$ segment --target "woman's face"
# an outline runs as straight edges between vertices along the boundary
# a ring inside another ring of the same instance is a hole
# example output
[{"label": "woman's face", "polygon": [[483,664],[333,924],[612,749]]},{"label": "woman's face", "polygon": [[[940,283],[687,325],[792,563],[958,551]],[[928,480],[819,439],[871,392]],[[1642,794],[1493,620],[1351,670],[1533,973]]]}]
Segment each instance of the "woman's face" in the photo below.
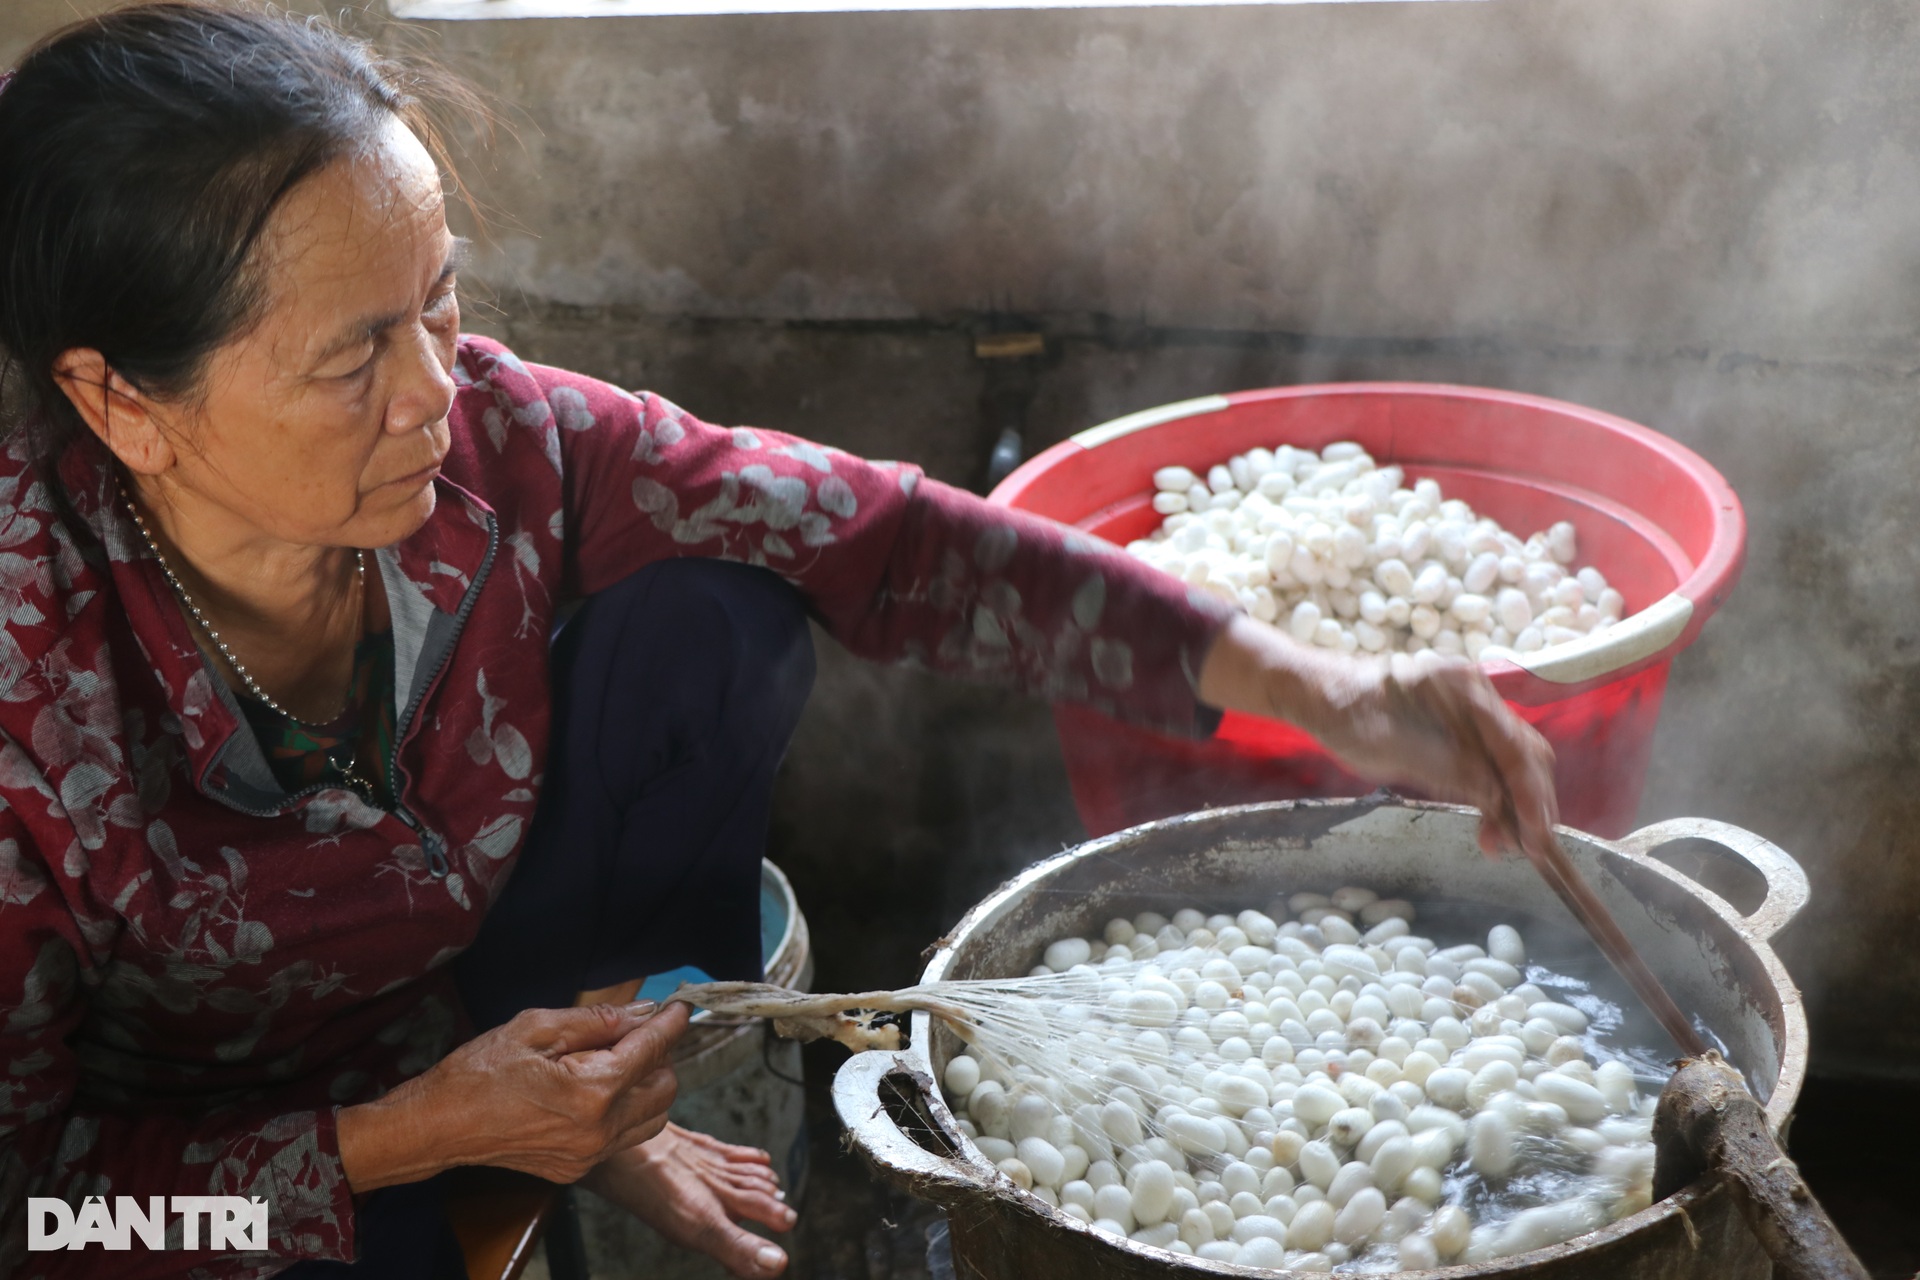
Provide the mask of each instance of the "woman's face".
[{"label": "woman's face", "polygon": [[183,519],[218,516],[274,541],[309,546],[383,547],[417,531],[434,509],[433,481],[448,449],[453,365],[459,322],[454,276],[460,244],[447,229],[440,173],[430,154],[407,127],[394,119],[374,148],[332,165],[298,187],[275,213],[262,246],[268,299],[262,323],[216,352],[190,412],[158,415],[171,463],[156,479]]}]

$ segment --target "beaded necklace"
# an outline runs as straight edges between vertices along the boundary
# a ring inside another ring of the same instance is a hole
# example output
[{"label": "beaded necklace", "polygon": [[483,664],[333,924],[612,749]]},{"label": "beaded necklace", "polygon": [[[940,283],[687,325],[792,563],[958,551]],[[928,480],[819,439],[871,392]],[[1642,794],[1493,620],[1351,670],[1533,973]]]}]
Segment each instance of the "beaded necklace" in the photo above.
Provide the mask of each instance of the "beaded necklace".
[{"label": "beaded necklace", "polygon": [[[318,752],[348,785],[372,798],[383,794],[374,782],[356,770],[362,737],[355,726],[342,733],[335,730],[356,706],[356,693],[364,696],[375,682],[365,670],[364,641],[356,646],[354,672],[341,708],[325,722],[309,721],[293,714],[271,697],[256,681],[200,607],[173,568],[135,503],[123,487],[121,499],[179,601],[241,682],[248,696],[285,723],[291,731],[278,734],[280,759],[290,751],[300,755]],[[359,607],[365,611],[365,550],[355,549]],[[341,744],[347,748],[344,761],[333,753]],[[388,662],[386,684],[391,685],[391,666]]]}]

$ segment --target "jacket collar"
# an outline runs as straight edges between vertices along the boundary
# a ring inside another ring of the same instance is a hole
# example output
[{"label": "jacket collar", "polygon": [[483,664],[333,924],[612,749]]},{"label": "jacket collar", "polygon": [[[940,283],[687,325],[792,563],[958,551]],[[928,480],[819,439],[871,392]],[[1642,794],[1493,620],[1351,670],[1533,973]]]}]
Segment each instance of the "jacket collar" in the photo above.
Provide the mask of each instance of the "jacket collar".
[{"label": "jacket collar", "polygon": [[[178,730],[197,788],[228,806],[254,813],[278,812],[287,800],[230,691],[195,640],[169,581],[126,510],[115,460],[100,442],[86,437],[67,448],[59,472],[75,513],[106,557],[114,589],[134,637],[150,665]],[[496,524],[493,510],[477,496],[443,477],[436,480],[436,508],[422,527],[403,541],[375,552],[385,584],[394,627],[396,692],[402,712],[425,694],[425,686],[456,639],[468,599],[477,593],[491,563]]]}]

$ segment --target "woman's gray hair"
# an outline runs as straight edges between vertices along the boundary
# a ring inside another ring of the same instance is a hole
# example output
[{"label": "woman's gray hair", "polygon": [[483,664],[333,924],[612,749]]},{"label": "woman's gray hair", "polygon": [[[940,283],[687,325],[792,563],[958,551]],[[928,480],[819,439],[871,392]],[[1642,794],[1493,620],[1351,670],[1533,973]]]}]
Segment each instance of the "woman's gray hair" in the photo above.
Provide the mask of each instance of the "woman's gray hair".
[{"label": "woman's gray hair", "polygon": [[392,117],[415,129],[450,174],[435,111],[450,106],[483,125],[487,114],[472,89],[431,65],[388,58],[322,20],[287,16],[250,3],[168,0],[129,7],[74,23],[43,40],[22,59],[0,97],[0,435],[25,435],[43,478],[62,500],[54,463],[85,425],[55,382],[54,363],[70,349],[98,350],[114,372],[145,394],[179,400],[195,393],[211,353],[256,322],[265,297],[254,253],[272,215],[293,189],[335,160],[370,145]]}]

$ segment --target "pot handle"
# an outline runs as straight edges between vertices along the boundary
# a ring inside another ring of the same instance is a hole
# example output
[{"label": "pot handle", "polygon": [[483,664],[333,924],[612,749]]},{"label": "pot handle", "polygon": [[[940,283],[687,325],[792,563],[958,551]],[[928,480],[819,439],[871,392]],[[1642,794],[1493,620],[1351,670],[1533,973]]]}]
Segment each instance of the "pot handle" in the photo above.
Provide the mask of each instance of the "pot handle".
[{"label": "pot handle", "polygon": [[991,1180],[1005,1176],[972,1166],[963,1155],[954,1159],[923,1147],[900,1128],[879,1095],[884,1081],[892,1076],[901,1087],[927,1093],[932,1081],[909,1060],[883,1050],[854,1053],[837,1071],[832,1086],[833,1103],[844,1127],[884,1180],[895,1188],[948,1207],[967,1200],[994,1195]]},{"label": "pot handle", "polygon": [[1684,817],[1651,824],[1615,842],[1623,850],[1646,857],[1665,845],[1687,839],[1705,840],[1757,870],[1767,884],[1766,896],[1758,908],[1744,917],[1744,926],[1764,940],[1772,938],[1796,916],[1810,898],[1810,885],[1804,870],[1789,854],[1761,836],[1734,825],[1712,819]]}]

